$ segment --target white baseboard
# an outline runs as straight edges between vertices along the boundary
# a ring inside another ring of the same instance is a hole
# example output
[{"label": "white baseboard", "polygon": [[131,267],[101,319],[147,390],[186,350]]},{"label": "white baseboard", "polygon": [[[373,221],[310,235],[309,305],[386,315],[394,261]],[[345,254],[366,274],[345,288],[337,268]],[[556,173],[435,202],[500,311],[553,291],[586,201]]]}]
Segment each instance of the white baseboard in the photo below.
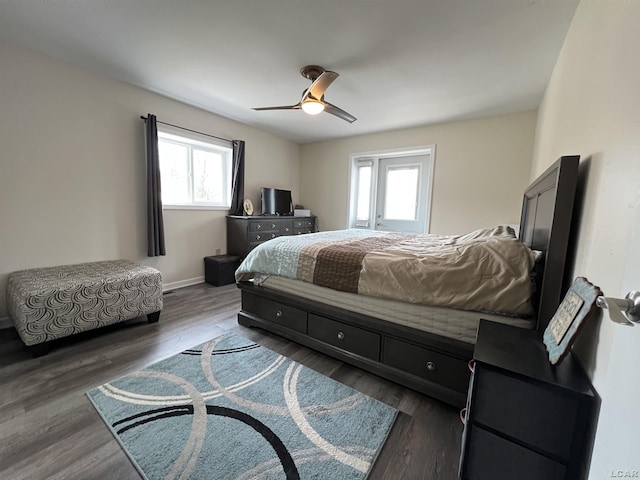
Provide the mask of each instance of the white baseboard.
[{"label": "white baseboard", "polygon": [[[193,278],[175,282],[163,284],[163,292],[164,292],[202,283],[205,281],[204,276]],[[13,324],[7,315],[4,317],[0,317],[0,329],[12,328]]]},{"label": "white baseboard", "polygon": [[163,285],[163,292],[186,287],[197,284],[205,282],[204,276],[194,278],[178,281],[177,282],[165,283]]}]

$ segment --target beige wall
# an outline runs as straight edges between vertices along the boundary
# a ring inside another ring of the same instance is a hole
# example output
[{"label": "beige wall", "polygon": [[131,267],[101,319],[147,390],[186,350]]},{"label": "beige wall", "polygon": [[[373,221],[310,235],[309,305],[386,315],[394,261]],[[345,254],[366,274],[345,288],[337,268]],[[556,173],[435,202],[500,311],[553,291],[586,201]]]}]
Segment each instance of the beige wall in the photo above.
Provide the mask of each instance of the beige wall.
[{"label": "beige wall", "polygon": [[301,202],[317,216],[321,230],[346,229],[348,216],[350,154],[435,144],[436,148],[430,233],[447,234],[464,233],[477,228],[506,223],[519,223],[522,193],[528,182],[533,146],[536,117],[536,111],[519,113],[451,123],[392,131],[337,140],[303,145],[301,149]]},{"label": "beige wall", "polygon": [[168,256],[151,259],[146,256],[144,128],[139,115],[156,114],[159,120],[222,137],[246,140],[246,195],[259,207],[259,187],[264,186],[291,188],[297,196],[299,181],[299,146],[283,139],[129,85],[87,72],[32,52],[0,43],[0,318],[6,317],[5,286],[7,273],[19,269],[119,258],[138,260],[161,269],[165,285],[202,281],[204,256],[226,251],[225,211],[164,211]]},{"label": "beige wall", "polygon": [[[578,153],[582,155],[581,176],[582,205],[579,217],[573,276],[584,276],[600,287],[607,296],[622,297],[630,290],[640,290],[640,49],[640,4],[631,2],[592,2],[583,0],[578,8],[539,113],[532,179],[560,155]],[[606,317],[593,319],[577,340],[576,350],[585,365],[602,400],[598,429],[589,478],[598,480],[615,476],[620,472],[640,472],[637,447],[640,436],[640,413],[638,406],[640,391],[637,368],[640,363],[640,328],[629,328],[614,324]]]}]

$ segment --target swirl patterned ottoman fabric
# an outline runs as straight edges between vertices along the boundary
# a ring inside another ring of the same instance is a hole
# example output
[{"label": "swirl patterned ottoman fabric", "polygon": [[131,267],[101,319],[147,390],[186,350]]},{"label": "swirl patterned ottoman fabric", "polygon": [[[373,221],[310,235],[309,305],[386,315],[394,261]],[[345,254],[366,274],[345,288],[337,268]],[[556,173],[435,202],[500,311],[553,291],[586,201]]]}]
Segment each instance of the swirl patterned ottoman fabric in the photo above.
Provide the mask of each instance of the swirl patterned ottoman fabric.
[{"label": "swirl patterned ottoman fabric", "polygon": [[23,342],[29,347],[63,337],[149,314],[149,322],[156,321],[163,306],[161,273],[157,269],[126,260],[114,260],[17,271],[8,275],[7,298],[9,315]]}]

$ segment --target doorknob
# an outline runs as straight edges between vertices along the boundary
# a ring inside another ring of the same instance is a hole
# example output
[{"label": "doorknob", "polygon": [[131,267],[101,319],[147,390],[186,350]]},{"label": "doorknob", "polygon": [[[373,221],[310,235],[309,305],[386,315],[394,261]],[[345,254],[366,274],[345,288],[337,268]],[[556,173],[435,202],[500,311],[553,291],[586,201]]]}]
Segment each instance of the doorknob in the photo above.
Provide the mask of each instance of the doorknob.
[{"label": "doorknob", "polygon": [[609,310],[609,318],[616,323],[631,326],[635,323],[640,323],[640,291],[630,291],[624,299],[612,298],[602,296],[598,296],[596,300],[596,305],[601,308]]}]

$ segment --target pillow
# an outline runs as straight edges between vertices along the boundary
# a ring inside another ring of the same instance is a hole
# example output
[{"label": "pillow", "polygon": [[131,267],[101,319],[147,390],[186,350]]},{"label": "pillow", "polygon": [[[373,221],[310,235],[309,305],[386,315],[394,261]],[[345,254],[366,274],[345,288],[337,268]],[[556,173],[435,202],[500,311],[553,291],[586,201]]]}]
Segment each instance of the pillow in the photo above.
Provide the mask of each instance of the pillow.
[{"label": "pillow", "polygon": [[484,238],[487,237],[499,237],[511,239],[517,239],[514,230],[510,226],[502,225],[497,227],[479,229],[458,237],[462,241]]}]

